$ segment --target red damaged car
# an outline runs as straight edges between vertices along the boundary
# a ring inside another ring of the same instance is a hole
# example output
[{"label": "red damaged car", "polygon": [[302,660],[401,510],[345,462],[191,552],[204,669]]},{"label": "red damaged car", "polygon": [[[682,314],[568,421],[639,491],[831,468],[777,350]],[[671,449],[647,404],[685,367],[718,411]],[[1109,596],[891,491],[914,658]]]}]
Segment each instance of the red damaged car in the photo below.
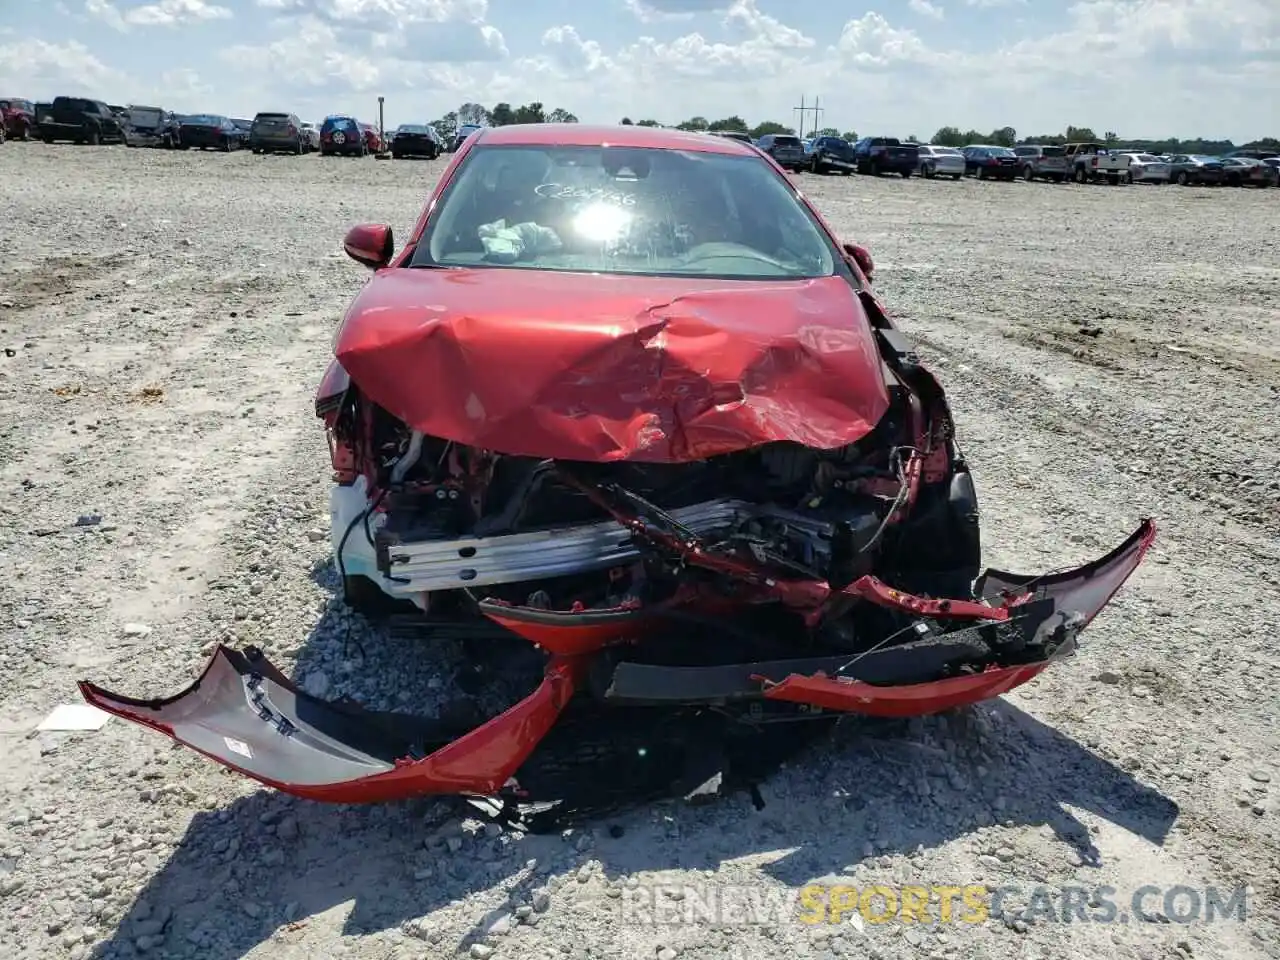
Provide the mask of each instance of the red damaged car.
[{"label": "red damaged car", "polygon": [[617,761],[595,781],[697,786],[728,756],[744,767],[843,713],[906,718],[998,697],[1076,650],[1080,634],[1141,562],[1156,533],[1147,520],[1110,553],[1074,570],[1038,575],[982,570],[977,496],[942,390],[870,287],[871,261],[861,247],[840,242],[779,166],[746,143],[671,130],[573,125],[488,127],[466,140],[398,252],[389,226],[356,226],[345,237],[346,253],[375,272],[346,312],[315,406],[327,429],[335,475],[331,509],[335,559],[351,605],[408,602],[433,622],[489,624],[538,664],[522,700],[470,723],[382,713],[305,694],[256,650],[218,649],[195,686],[170,698],[139,701],[82,683],[88,702],[159,731],[250,777],[300,796],[348,803],[447,793],[487,799],[506,811],[565,790],[552,775],[572,768],[590,780],[592,757]]}]

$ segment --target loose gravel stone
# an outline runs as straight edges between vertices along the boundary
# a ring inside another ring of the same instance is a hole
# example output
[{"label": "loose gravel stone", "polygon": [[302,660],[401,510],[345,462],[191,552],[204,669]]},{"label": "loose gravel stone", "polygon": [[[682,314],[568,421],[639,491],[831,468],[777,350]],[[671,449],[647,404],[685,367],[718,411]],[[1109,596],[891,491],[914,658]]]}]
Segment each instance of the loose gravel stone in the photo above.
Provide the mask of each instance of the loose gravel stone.
[{"label": "loose gravel stone", "polygon": [[[702,805],[652,804],[561,837],[433,826],[475,812],[452,803],[360,808],[291,801],[129,724],[23,738],[85,678],[134,697],[167,697],[192,682],[217,644],[258,646],[308,690],[381,710],[434,711],[456,696],[461,651],[447,642],[406,641],[344,607],[328,546],[328,449],[312,403],[342,312],[370,275],[343,255],[340,238],[353,222],[388,222],[403,241],[446,161],[386,163],[16,143],[0,145],[0,258],[5,266],[0,321],[0,724],[5,732],[0,847],[0,957],[114,960],[151,957],[379,960],[447,956],[730,958],[1152,958],[1172,952],[1205,960],[1265,958],[1280,941],[1272,886],[1278,843],[1268,760],[1275,756],[1273,641],[1280,632],[1280,457],[1273,414],[1280,405],[1280,345],[1276,332],[1280,190],[1119,187],[800,175],[793,178],[842,237],[869,245],[888,310],[945,386],[980,497],[986,565],[1040,573],[1102,556],[1149,514],[1161,531],[1143,566],[1085,633],[1078,653],[992,704],[918,722],[853,722],[760,786],[763,810],[738,796]],[[785,891],[842,875],[855,884],[1108,884],[1121,902],[1141,886],[1258,884],[1247,925],[1053,924],[1011,912],[1003,922],[946,925],[947,942],[912,924],[675,923],[626,922],[628,908],[692,917],[726,891]],[[500,947],[473,943],[481,918],[497,914],[509,924]],[[657,895],[662,886],[690,890],[684,900]]]}]

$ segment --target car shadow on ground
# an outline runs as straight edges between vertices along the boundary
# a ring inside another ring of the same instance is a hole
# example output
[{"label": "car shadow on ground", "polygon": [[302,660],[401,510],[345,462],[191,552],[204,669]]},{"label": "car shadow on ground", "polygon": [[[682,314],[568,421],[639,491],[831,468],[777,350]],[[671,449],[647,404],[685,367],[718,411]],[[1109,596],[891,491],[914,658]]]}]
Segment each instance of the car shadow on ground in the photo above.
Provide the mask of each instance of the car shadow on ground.
[{"label": "car shadow on ground", "polygon": [[[193,817],[169,861],[149,880],[111,938],[95,949],[96,958],[134,956],[138,948],[172,957],[231,960],[270,940],[312,949],[308,927],[324,924],[346,936],[391,931],[442,951],[467,948],[499,917],[507,917],[551,877],[574,874],[591,860],[608,880],[664,870],[709,870],[738,857],[778,854],[760,870],[774,881],[795,888],[879,857],[937,848],[995,823],[1043,826],[1074,853],[1083,870],[1102,865],[1089,830],[1069,810],[1086,810],[1158,846],[1179,814],[1172,800],[1006,701],[995,701],[964,712],[910,721],[849,720],[761,785],[762,809],[743,793],[695,805],[680,800],[644,805],[617,817],[580,824],[567,834],[534,835],[499,829],[463,800],[431,798],[381,806],[330,805],[298,800],[264,789]],[[366,631],[359,673],[383,670],[401,686],[439,675],[440,665],[406,673],[405,665],[421,655],[421,642]],[[489,893],[465,930],[433,923],[433,912],[481,890]],[[331,644],[352,615],[335,599],[311,636],[316,644]],[[331,590],[336,576],[321,563],[312,574]],[[956,876],[955,885],[977,882],[974,877]],[[300,675],[310,669],[300,655]]]}]

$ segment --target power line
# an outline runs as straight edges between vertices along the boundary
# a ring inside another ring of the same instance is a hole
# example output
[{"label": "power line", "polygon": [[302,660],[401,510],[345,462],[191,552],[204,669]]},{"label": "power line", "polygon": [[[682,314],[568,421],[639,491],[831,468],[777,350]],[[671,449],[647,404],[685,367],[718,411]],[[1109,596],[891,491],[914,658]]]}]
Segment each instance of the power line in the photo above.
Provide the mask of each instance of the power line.
[{"label": "power line", "polygon": [[799,135],[803,138],[804,136],[806,116],[811,113],[813,114],[813,132],[816,133],[819,128],[819,119],[821,114],[825,112],[824,108],[820,108],[820,98],[815,97],[814,105],[810,107],[805,105],[805,98],[802,94],[801,104],[793,108],[793,112],[800,114],[799,131]]}]

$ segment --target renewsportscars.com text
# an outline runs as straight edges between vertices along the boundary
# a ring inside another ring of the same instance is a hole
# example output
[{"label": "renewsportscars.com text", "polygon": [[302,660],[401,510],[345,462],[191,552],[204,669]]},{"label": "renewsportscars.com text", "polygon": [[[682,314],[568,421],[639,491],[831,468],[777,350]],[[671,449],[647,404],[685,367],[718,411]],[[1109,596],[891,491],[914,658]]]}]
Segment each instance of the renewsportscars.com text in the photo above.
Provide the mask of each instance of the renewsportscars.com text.
[{"label": "renewsportscars.com text", "polygon": [[1029,922],[1120,924],[1151,922],[1189,924],[1247,920],[1248,912],[1248,887],[1221,890],[1215,887],[1144,885],[1126,893],[1105,885],[910,885],[808,885],[798,890],[752,885],[680,885],[644,884],[622,888],[618,897],[622,923],[637,925],[757,925],[801,922],[809,925],[846,923],[856,918],[864,923],[975,924],[997,921],[1012,913]]}]

